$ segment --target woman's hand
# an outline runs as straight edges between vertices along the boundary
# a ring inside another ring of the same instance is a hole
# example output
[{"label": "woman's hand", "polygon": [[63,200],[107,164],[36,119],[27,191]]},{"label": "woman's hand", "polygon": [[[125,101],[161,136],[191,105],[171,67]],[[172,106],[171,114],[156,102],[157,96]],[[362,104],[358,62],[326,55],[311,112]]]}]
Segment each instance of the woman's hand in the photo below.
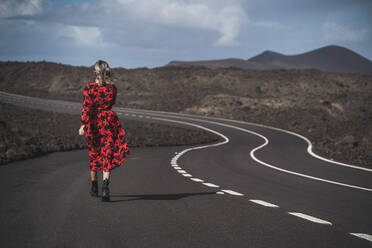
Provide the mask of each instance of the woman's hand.
[{"label": "woman's hand", "polygon": [[79,130],[79,135],[82,135],[80,136],[84,135],[85,131],[84,130],[85,125],[82,125]]}]

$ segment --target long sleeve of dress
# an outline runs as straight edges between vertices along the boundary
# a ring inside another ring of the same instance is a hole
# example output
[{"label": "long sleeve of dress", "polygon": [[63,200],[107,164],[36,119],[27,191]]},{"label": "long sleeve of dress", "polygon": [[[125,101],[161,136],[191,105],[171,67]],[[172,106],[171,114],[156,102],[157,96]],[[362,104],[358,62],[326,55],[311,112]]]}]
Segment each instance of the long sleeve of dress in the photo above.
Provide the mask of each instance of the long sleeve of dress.
[{"label": "long sleeve of dress", "polygon": [[90,110],[92,101],[89,95],[89,87],[86,85],[84,88],[83,94],[84,98],[83,104],[81,110],[81,125],[79,126],[85,125],[84,129],[85,131],[87,130],[87,126],[90,120]]}]

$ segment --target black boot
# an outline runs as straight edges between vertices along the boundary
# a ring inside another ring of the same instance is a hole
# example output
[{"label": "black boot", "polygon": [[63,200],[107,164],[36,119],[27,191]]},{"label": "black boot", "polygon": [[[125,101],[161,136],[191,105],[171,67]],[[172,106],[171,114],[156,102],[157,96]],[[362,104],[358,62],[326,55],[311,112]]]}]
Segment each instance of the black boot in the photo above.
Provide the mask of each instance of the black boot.
[{"label": "black boot", "polygon": [[90,193],[92,197],[98,197],[98,184],[96,179],[95,181],[91,181],[92,185],[91,183],[91,189]]},{"label": "black boot", "polygon": [[109,183],[109,179],[104,179],[102,185],[102,201],[110,201],[110,191],[108,187]]}]

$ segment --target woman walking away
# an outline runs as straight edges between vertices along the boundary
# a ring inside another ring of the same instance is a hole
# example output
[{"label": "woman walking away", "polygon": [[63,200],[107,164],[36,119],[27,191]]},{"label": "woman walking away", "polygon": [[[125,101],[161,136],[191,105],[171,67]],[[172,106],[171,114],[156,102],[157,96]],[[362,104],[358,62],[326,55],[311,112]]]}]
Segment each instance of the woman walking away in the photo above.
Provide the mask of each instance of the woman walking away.
[{"label": "woman walking away", "polygon": [[102,197],[102,201],[110,201],[109,181],[111,171],[124,163],[126,156],[130,154],[128,146],[125,139],[125,132],[120,123],[116,113],[111,109],[115,102],[117,94],[117,88],[110,80],[111,73],[108,63],[102,60],[98,60],[93,67],[96,77],[95,82],[87,83],[84,88],[83,93],[84,99],[81,111],[81,122],[79,131],[79,135],[84,135],[89,151],[89,164],[91,180],[91,190],[90,192],[92,196],[98,197],[98,192],[97,175],[98,171],[103,170]]}]

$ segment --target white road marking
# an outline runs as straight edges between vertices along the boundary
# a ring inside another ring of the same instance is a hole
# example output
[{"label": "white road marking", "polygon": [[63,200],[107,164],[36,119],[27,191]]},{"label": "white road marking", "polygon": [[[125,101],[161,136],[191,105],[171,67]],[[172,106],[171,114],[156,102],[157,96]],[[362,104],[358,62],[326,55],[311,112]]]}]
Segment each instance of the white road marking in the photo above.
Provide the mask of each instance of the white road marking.
[{"label": "white road marking", "polygon": [[209,187],[218,187],[220,186],[210,183],[202,183],[205,185]]},{"label": "white road marking", "polygon": [[[211,121],[196,119],[185,117],[181,119],[188,119],[197,121],[210,123],[235,129],[255,135],[263,139],[264,143],[261,145],[251,150],[250,155],[255,161],[265,166],[279,171],[298,176],[314,180],[328,183],[346,187],[372,192],[372,189],[358,186],[339,182],[325,179],[307,175],[305,174],[299,173],[281,168],[264,162],[255,157],[255,152],[260,149],[268,145],[269,141],[266,137],[258,133],[242,128],[227,124]],[[160,118],[154,117],[154,119],[167,120],[167,119]],[[176,118],[182,118],[180,117],[173,117]],[[211,130],[215,132],[217,131]],[[204,126],[203,129],[205,128]]]},{"label": "white road marking", "polygon": [[325,224],[332,225],[332,223],[328,221],[323,220],[312,216],[301,213],[293,212],[288,212],[288,213],[297,217],[311,221],[317,223],[321,224]]},{"label": "white road marking", "polygon": [[223,192],[219,191],[217,192],[215,193],[217,194],[226,194]]},{"label": "white road marking", "polygon": [[369,241],[372,242],[372,235],[361,233],[350,233],[350,234],[358,237]]},{"label": "white road marking", "polygon": [[253,199],[248,200],[250,201],[260,205],[267,207],[279,207],[279,206],[265,201]]},{"label": "white road marking", "polygon": [[[256,124],[251,123],[251,125],[261,126],[282,131],[291,134],[295,135],[301,138],[302,138],[308,142],[308,153],[313,156],[319,159],[332,163],[337,164],[348,167],[368,171],[372,171],[372,170],[365,168],[341,163],[326,159],[319,156],[313,153],[312,152],[312,144],[307,138],[292,132],[262,125]],[[332,225],[332,223],[318,218],[300,213],[290,212],[288,212],[289,214],[302,218],[318,223]],[[372,236],[368,234],[360,233],[349,233],[352,235],[365,239],[369,241],[372,241]],[[254,155],[254,151],[255,151],[263,147],[268,144],[268,139],[264,136],[254,132],[247,130],[245,131],[252,133],[254,133],[262,138],[263,136],[267,141],[267,143],[262,145],[251,151],[251,156],[253,159],[252,154]],[[323,179],[321,181],[336,183],[336,184],[344,186],[351,186],[355,188],[362,189],[370,191],[372,191],[371,189],[359,187],[357,186],[344,184]],[[309,178],[315,179],[315,177],[313,177],[305,175],[298,173],[292,172],[292,173],[296,175],[306,176]],[[217,192],[217,194],[223,194],[223,192]],[[281,170],[286,171],[286,170],[280,168],[276,168]],[[233,128],[238,129],[238,126]],[[320,179],[322,178],[318,178],[316,179]],[[220,186],[215,185],[218,187]],[[216,123],[219,124],[221,123]]]},{"label": "white road marking", "polygon": [[[306,137],[294,132],[283,129],[278,128],[265,125],[256,123],[242,121],[222,118],[214,117],[197,116],[197,115],[179,113],[171,112],[159,111],[143,110],[141,111],[146,111],[146,113],[150,112],[150,113],[159,115],[159,113],[167,114],[168,116],[173,117],[179,118],[187,116],[189,117],[200,118],[204,118],[216,120],[232,122],[237,123],[246,124],[255,126],[262,127],[274,130],[287,133],[298,137],[306,141],[308,145],[307,152],[312,156],[318,159],[334,164],[347,167],[361,170],[365,171],[372,172],[372,169],[367,168],[348,164],[339,162],[322,157],[316,154],[312,151],[312,145],[311,141],[307,138]],[[126,109],[126,111],[137,111],[139,110],[131,109]],[[187,118],[185,119],[189,119],[191,118]],[[169,116],[172,115],[174,116]]]},{"label": "white road marking", "polygon": [[229,190],[222,190],[222,191],[232,195],[241,196],[245,195],[243,194],[235,191]]},{"label": "white road marking", "polygon": [[204,182],[204,180],[197,178],[189,178],[192,180],[196,182]]},{"label": "white road marking", "polygon": [[[177,165],[177,161],[179,157],[180,157],[184,154],[189,151],[200,149],[217,146],[228,143],[229,139],[224,135],[218,132],[208,128],[196,124],[180,121],[168,119],[154,117],[153,119],[157,119],[159,120],[178,123],[182,124],[196,127],[213,133],[223,138],[225,140],[223,141],[218,143],[207,145],[189,148],[184,150],[180,152],[179,153],[175,152],[176,155],[171,159],[171,164],[179,173],[183,173],[182,175],[189,177],[193,176],[187,173],[187,172],[183,170]],[[205,185],[211,187],[218,187],[220,186],[210,183],[202,183]],[[203,180],[195,178],[191,178],[191,180],[195,181],[202,180],[199,182],[204,182]]]},{"label": "white road marking", "polygon": [[[264,162],[256,158],[254,154],[256,151],[264,147],[269,143],[268,139],[264,136],[258,133],[242,128],[234,126],[227,124],[204,120],[184,117],[173,116],[174,118],[187,119],[202,122],[212,123],[217,125],[224,126],[239,130],[245,132],[258,136],[266,141],[261,145],[257,147],[250,152],[250,156],[257,162],[261,164],[270,168],[290,174],[310,179],[324,182],[341,186],[362,190],[368,191],[372,192],[372,189],[362,187],[354,185],[347,184],[334,181],[311,176],[304,174],[291,171],[274,166]],[[226,144],[229,141],[227,137],[220,133],[208,128],[195,124],[179,121],[161,118],[157,117],[152,118],[165,121],[177,122],[198,127],[205,130],[209,131],[225,138]],[[209,147],[210,145],[205,146],[197,147],[187,149],[179,153],[178,155],[182,155],[186,152],[190,150],[196,149],[200,149],[205,147]],[[219,145],[224,144],[224,142],[216,144]],[[255,124],[259,127],[261,125]],[[232,119],[227,121],[233,121]],[[276,128],[271,128],[274,129]]]}]

